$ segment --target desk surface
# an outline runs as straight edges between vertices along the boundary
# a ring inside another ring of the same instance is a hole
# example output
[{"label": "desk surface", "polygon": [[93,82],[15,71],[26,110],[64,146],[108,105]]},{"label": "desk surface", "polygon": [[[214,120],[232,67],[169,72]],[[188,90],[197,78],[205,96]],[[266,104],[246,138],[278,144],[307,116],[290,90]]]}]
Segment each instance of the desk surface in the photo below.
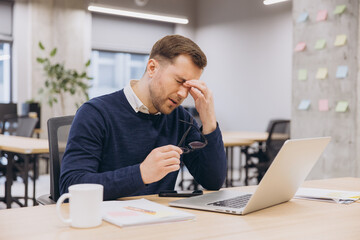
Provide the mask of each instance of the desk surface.
[{"label": "desk surface", "polygon": [[18,153],[25,154],[32,154],[49,153],[49,147],[48,140],[46,139],[29,138],[25,137],[12,136],[6,135],[1,135],[0,133],[0,150]]},{"label": "desk surface", "polygon": [[247,132],[243,131],[239,132],[235,131],[226,131],[222,133],[224,145],[226,147],[245,146],[249,146],[256,142],[262,142],[267,140],[268,134],[267,132]]},{"label": "desk surface", "polygon": [[249,146],[256,142],[255,141],[250,139],[243,139],[230,136],[223,136],[223,142],[225,147],[230,147],[241,146],[239,147],[245,146]]},{"label": "desk surface", "polygon": [[[226,239],[277,239],[327,239],[344,239],[351,240],[360,238],[360,224],[358,220],[360,215],[360,202],[347,205],[306,200],[294,199],[289,202],[243,216],[230,215],[226,214],[183,209],[196,215],[196,220],[192,221],[170,223],[121,228],[105,222],[99,227],[88,229],[77,229],[68,227],[57,219],[55,205],[41,206],[4,210],[0,210],[0,239],[35,239],[39,240],[44,239],[74,240],[85,239],[130,239],[134,240],[141,239]],[[360,178],[342,178],[336,179],[309,181],[305,182],[303,186],[343,190],[360,190]],[[152,195],[145,198],[165,205],[175,198],[162,198]],[[241,187],[240,190],[253,190],[253,187]]]},{"label": "desk surface", "polygon": [[267,132],[257,132],[239,131],[224,131],[223,133],[222,131],[223,138],[227,138],[240,139],[257,142],[266,141],[268,134]]}]

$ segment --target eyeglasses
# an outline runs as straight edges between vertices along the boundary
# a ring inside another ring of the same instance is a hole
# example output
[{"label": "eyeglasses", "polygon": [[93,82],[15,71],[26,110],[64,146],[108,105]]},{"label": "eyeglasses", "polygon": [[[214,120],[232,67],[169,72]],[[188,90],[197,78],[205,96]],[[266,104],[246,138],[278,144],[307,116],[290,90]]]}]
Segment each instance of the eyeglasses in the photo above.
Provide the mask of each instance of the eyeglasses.
[{"label": "eyeglasses", "polygon": [[[185,154],[204,148],[208,143],[207,139],[206,138],[200,130],[200,129],[196,128],[198,127],[192,123],[193,121],[193,119],[191,119],[191,122],[188,122],[180,119],[179,121],[190,125],[189,127],[182,137],[178,145],[177,146],[181,148],[183,152],[183,154]],[[187,146],[181,147],[185,140],[187,136],[191,129],[191,127],[194,127],[201,135],[204,140],[204,142],[196,141],[190,142]]]}]

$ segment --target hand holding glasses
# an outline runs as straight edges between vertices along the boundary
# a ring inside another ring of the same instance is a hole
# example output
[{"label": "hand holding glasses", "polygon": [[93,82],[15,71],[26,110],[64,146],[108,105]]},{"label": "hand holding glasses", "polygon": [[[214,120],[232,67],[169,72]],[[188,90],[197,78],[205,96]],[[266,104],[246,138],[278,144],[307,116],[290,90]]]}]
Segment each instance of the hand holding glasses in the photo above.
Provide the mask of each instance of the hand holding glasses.
[{"label": "hand holding glasses", "polygon": [[[179,121],[190,125],[189,127],[182,137],[178,145],[177,146],[182,149],[183,153],[181,154],[185,154],[204,148],[208,143],[208,142],[206,138],[200,130],[192,123],[193,121],[193,117],[190,122],[185,121],[180,119]],[[182,147],[183,144],[187,136],[191,129],[191,127],[194,127],[201,135],[204,140],[204,142],[196,141],[191,142],[187,144],[188,145]]]}]

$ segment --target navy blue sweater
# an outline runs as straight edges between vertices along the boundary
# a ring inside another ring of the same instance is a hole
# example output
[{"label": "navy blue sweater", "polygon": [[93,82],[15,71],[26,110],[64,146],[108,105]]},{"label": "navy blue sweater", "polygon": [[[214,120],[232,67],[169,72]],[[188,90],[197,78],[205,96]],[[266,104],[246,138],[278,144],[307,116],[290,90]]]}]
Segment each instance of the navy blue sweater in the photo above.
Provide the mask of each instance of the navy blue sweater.
[{"label": "navy blue sweater", "polygon": [[[162,190],[174,189],[178,171],[170,173],[162,179],[151,184],[145,185],[142,180],[139,165],[154,148],[170,144],[177,145],[189,125],[178,120],[190,121],[191,115],[181,106],[175,109],[172,113],[167,115],[163,114],[158,115],[146,114],[134,111],[127,100],[122,89],[111,94],[92,99],[83,105],[77,112],[72,125],[65,153],[61,165],[60,188],[61,194],[67,192],[70,185],[81,183],[96,183],[104,185],[104,200],[114,199],[126,196],[155,194]],[[226,158],[220,130],[218,126],[215,131],[207,135],[208,145],[203,149],[182,155],[181,159],[194,177],[205,189],[216,190],[222,186],[226,175]],[[192,128],[186,139],[187,143],[196,140],[202,140],[199,132]]]}]

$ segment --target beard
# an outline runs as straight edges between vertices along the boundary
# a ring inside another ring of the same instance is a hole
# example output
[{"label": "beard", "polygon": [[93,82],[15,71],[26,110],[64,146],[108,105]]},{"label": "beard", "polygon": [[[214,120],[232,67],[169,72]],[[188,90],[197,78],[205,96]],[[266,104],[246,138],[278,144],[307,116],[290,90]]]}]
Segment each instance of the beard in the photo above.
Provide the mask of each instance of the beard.
[{"label": "beard", "polygon": [[[162,93],[167,92],[160,86],[156,86],[152,84],[150,84],[149,88],[149,92],[153,106],[159,112],[163,114],[169,114],[182,103],[183,100],[178,97],[179,96],[169,97],[164,97],[163,98]],[[170,98],[176,101],[178,103],[175,105],[168,103],[169,98]]]}]

